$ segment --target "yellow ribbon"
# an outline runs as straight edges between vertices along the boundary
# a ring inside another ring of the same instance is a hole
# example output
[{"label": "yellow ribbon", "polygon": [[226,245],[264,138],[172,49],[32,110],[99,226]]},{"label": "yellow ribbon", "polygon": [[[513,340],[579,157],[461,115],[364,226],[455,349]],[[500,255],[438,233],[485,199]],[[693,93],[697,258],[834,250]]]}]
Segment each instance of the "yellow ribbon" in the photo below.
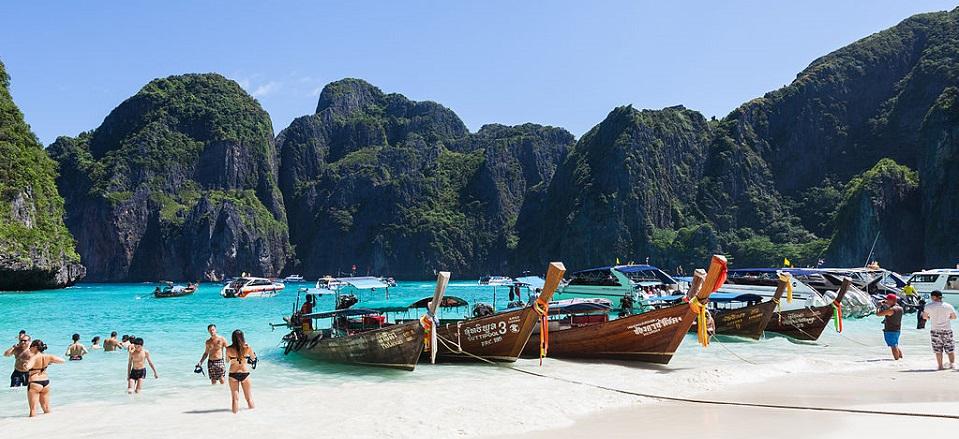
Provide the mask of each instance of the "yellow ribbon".
[{"label": "yellow ribbon", "polygon": [[779,280],[786,283],[786,293],[787,303],[791,303],[793,299],[793,288],[791,282],[791,275],[787,273],[779,273]]},{"label": "yellow ribbon", "polygon": [[689,303],[691,309],[697,316],[697,334],[699,343],[704,347],[708,347],[709,343],[709,340],[707,324],[707,317],[706,313],[707,311],[705,303],[701,303],[698,297],[693,297]]}]

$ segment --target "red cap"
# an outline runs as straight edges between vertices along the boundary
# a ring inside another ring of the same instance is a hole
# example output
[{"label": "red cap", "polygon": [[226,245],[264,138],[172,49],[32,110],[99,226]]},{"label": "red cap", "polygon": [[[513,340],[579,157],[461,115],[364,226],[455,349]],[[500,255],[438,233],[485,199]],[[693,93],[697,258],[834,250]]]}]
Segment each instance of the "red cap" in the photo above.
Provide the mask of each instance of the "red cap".
[{"label": "red cap", "polygon": [[894,302],[898,300],[898,296],[895,294],[894,294],[891,293],[886,295],[886,300],[894,301]]}]

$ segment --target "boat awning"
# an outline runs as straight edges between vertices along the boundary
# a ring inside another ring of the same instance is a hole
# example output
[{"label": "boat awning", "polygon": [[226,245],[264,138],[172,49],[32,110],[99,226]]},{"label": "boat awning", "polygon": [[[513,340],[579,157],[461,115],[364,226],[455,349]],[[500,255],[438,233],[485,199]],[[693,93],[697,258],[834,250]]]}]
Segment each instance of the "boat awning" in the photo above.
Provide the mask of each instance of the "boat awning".
[{"label": "boat awning", "polygon": [[709,297],[709,301],[718,303],[739,302],[757,302],[763,300],[763,296],[757,294],[743,293],[729,293],[717,292],[711,294]]},{"label": "boat awning", "polygon": [[333,295],[337,293],[332,290],[325,288],[318,288],[313,287],[309,288],[301,288],[299,291],[309,295]]},{"label": "boat awning", "polygon": [[378,311],[366,308],[349,308],[347,309],[343,309],[313,313],[303,315],[302,318],[311,318],[316,319],[329,318],[337,316],[354,316],[363,315],[378,314]]},{"label": "boat awning", "polygon": [[592,312],[608,312],[612,306],[610,301],[606,299],[589,299],[576,298],[572,299],[549,302],[549,314],[570,314]]},{"label": "boat awning", "polygon": [[[426,309],[433,296],[429,296],[416,298],[398,298],[374,301],[363,302],[361,305],[365,308],[374,310],[378,312],[403,312],[412,309]],[[442,298],[440,307],[454,307],[467,306],[468,304],[464,299],[454,296],[447,295]]]},{"label": "boat awning", "polygon": [[545,285],[545,281],[542,277],[536,276],[526,276],[524,277],[520,277],[515,279],[516,283],[527,286],[534,289],[542,289]]},{"label": "boat awning", "polygon": [[[686,296],[682,295],[668,295],[666,296],[653,296],[647,299],[650,303],[665,302],[669,303],[682,300]],[[710,296],[711,299],[715,294],[715,293]]]},{"label": "boat awning", "polygon": [[796,276],[805,276],[821,274],[825,270],[819,269],[797,268],[745,268],[741,269],[733,269],[728,271],[730,276],[737,275],[742,276],[752,274],[774,274],[778,272],[784,272]]},{"label": "boat awning", "polygon": [[336,280],[343,282],[357,289],[372,289],[387,288],[390,286],[379,278],[370,276],[364,277],[352,277],[336,278]]}]

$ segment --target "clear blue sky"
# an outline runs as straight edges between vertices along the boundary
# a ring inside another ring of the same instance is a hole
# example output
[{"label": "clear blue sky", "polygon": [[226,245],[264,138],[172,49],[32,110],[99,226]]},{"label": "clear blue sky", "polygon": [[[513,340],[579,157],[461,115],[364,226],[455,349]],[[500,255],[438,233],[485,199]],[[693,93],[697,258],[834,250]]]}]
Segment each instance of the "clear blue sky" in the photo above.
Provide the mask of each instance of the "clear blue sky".
[{"label": "clear blue sky", "polygon": [[533,122],[565,127],[578,136],[603,119],[614,106],[630,104],[643,109],[681,104],[719,118],[746,100],[787,84],[814,59],[844,45],[895,24],[914,13],[953,9],[956,2],[924,0],[896,1],[705,1],[700,3],[656,1],[382,1],[123,1],[12,2],[4,6],[0,35],[0,56],[11,75],[13,96],[43,143],[97,127],[109,111],[155,77],[192,72],[219,72],[241,83],[271,115],[277,133],[295,117],[314,112],[318,92],[325,83],[345,77],[362,77],[388,92],[399,92],[413,99],[438,101],[456,111],[472,131],[489,122],[512,124]]}]

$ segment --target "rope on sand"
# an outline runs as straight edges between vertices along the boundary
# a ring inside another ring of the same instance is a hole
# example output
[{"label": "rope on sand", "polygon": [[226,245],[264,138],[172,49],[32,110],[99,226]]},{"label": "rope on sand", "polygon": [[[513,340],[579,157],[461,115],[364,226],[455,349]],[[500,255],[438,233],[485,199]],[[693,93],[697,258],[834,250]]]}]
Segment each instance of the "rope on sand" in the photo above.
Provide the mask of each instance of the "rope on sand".
[{"label": "rope on sand", "polygon": [[[829,407],[795,406],[797,405],[755,403],[732,401],[721,401],[691,398],[675,397],[645,393],[626,390],[565,378],[551,376],[519,368],[511,365],[494,362],[459,348],[457,352],[489,364],[530,375],[599,389],[627,395],[663,401],[691,403],[692,404],[730,406],[775,409],[843,413],[871,415],[899,416],[908,417],[959,420],[959,415],[920,413]],[[442,336],[438,337],[445,346],[446,342],[454,344],[451,340],[446,340]]]}]

